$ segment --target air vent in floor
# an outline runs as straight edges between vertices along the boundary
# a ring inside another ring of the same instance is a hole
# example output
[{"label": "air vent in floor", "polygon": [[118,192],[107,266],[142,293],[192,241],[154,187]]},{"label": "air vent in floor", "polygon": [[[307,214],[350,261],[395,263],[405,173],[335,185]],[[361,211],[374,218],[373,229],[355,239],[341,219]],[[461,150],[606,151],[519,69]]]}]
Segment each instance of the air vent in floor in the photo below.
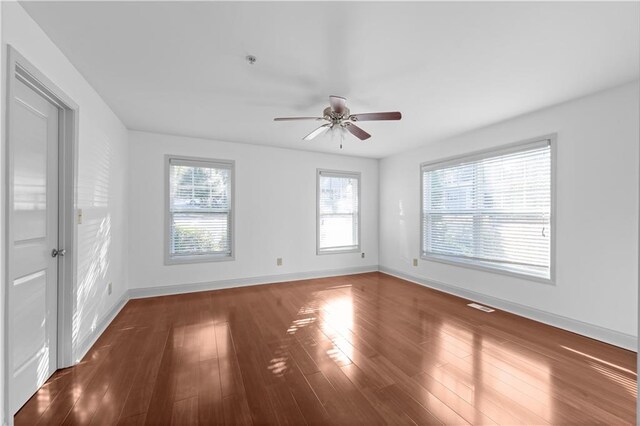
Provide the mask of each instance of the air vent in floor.
[{"label": "air vent in floor", "polygon": [[491,308],[475,303],[470,303],[466,305],[468,306],[485,312],[494,312],[495,310]]}]

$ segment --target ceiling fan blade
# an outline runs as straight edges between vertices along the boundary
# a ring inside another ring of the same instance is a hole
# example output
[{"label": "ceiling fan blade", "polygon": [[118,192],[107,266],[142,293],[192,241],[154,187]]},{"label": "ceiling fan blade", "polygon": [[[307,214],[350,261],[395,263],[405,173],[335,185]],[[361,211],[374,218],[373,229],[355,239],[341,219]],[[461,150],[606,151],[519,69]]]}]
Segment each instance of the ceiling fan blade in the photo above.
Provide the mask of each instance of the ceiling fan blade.
[{"label": "ceiling fan blade", "polygon": [[326,131],[331,125],[332,124],[324,124],[313,131],[302,139],[308,141],[312,140],[318,136]]},{"label": "ceiling fan blade", "polygon": [[332,95],[328,98],[330,98],[330,104],[332,111],[338,113],[336,114],[341,114],[345,112],[346,106],[346,98],[338,96]]},{"label": "ceiling fan blade", "polygon": [[365,121],[388,120],[400,120],[402,117],[402,113],[395,111],[397,112],[379,112],[371,113],[353,114],[348,118],[353,121]]},{"label": "ceiling fan blade", "polygon": [[324,120],[324,118],[322,117],[277,117],[279,118],[274,118],[274,121],[288,121],[307,120]]},{"label": "ceiling fan blade", "polygon": [[357,137],[361,140],[365,140],[371,137],[371,135],[359,127],[352,123],[348,122],[344,123],[344,128]]}]

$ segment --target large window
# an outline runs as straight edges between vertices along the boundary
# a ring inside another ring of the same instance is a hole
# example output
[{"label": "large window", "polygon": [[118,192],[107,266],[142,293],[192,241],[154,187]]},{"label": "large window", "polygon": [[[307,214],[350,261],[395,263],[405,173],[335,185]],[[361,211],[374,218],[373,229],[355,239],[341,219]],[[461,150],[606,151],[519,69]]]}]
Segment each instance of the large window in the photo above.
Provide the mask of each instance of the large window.
[{"label": "large window", "polygon": [[352,252],[359,251],[360,247],[359,240],[360,236],[359,227],[360,220],[359,205],[360,173],[354,173],[318,170],[317,183],[317,205],[318,213],[317,236],[317,254],[344,252]]},{"label": "large window", "polygon": [[232,258],[233,252],[232,226],[233,220],[233,162],[214,160],[195,159],[179,157],[168,157],[168,222],[167,263],[180,263],[219,260],[227,260]]},{"label": "large window", "polygon": [[552,223],[552,177],[551,138],[546,138],[535,142],[513,145],[503,149],[440,162],[422,165],[422,258],[451,262],[551,280]]}]

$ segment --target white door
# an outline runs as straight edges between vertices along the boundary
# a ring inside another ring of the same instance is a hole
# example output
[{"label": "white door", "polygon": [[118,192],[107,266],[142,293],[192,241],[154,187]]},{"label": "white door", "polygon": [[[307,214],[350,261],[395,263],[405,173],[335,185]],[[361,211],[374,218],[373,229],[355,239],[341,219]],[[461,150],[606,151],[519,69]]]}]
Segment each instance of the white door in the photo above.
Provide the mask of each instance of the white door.
[{"label": "white door", "polygon": [[12,197],[9,201],[11,208],[9,219],[9,339],[11,385],[10,408],[14,414],[28,400],[57,368],[57,307],[58,257],[52,257],[52,249],[58,248],[58,108],[38,92],[17,78],[11,106],[10,138],[11,154],[9,172]]}]

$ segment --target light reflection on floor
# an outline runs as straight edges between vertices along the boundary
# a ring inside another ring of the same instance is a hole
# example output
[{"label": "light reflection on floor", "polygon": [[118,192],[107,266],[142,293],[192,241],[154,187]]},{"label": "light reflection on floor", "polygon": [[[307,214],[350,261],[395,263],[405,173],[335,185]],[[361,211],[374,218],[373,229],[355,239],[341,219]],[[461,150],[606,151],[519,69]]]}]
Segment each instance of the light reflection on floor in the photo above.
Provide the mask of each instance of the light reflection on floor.
[{"label": "light reflection on floor", "polygon": [[[495,417],[503,419],[513,415],[531,422],[557,423],[567,421],[566,417],[557,417],[555,411],[557,403],[562,403],[562,395],[553,389],[554,383],[551,366],[540,356],[527,356],[525,348],[519,347],[517,351],[504,344],[504,336],[475,333],[473,325],[461,322],[456,319],[447,320],[447,316],[437,316],[430,312],[427,306],[422,306],[420,329],[422,339],[419,346],[423,352],[421,367],[423,373],[463,399],[467,403],[478,407],[479,411],[493,413]],[[302,306],[297,313],[301,317],[292,321],[286,333],[293,335],[302,328],[315,325],[330,339],[332,345],[324,351],[338,365],[344,366],[354,361],[357,366],[359,353],[353,351],[357,344],[353,339],[355,323],[368,321],[357,317],[357,305],[364,302],[354,297],[353,285],[336,286],[313,293],[310,304]],[[589,366],[605,378],[622,387],[631,395],[636,396],[636,381],[628,375],[636,376],[635,372],[562,345],[566,350],[586,358]],[[272,359],[269,369],[278,376],[286,369],[286,356]],[[494,413],[508,405],[524,407],[500,414]],[[394,316],[395,312],[384,312],[384,315]],[[318,345],[320,351],[323,345]]]},{"label": "light reflection on floor", "polygon": [[[95,420],[95,412],[106,413],[120,400],[109,390],[109,367],[119,364],[119,350],[132,354],[144,353],[137,340],[129,338],[129,344],[118,343],[125,335],[147,336],[147,330],[157,330],[165,350],[148,352],[159,366],[169,365],[171,373],[163,370],[148,396],[150,411],[164,410],[167,403],[180,409],[198,409],[199,400],[216,398],[216,403],[242,404],[258,420],[270,407],[277,408],[277,422],[305,423],[286,414],[301,414],[315,403],[339,424],[391,423],[500,424],[633,423],[636,394],[635,357],[625,351],[501,312],[488,314],[469,309],[464,301],[377,274],[353,276],[135,301],[107,332],[102,347],[91,351],[80,367],[100,365],[101,356],[110,356],[99,381],[90,385],[67,374],[67,387],[61,390],[56,381],[65,377],[57,373],[36,396],[24,419],[40,415],[63,396],[68,401],[79,401],[69,406],[69,421],[84,423]],[[168,401],[159,390],[174,389],[176,401]],[[205,379],[208,386],[193,386],[193,382]],[[320,418],[304,418],[312,423]]]}]

